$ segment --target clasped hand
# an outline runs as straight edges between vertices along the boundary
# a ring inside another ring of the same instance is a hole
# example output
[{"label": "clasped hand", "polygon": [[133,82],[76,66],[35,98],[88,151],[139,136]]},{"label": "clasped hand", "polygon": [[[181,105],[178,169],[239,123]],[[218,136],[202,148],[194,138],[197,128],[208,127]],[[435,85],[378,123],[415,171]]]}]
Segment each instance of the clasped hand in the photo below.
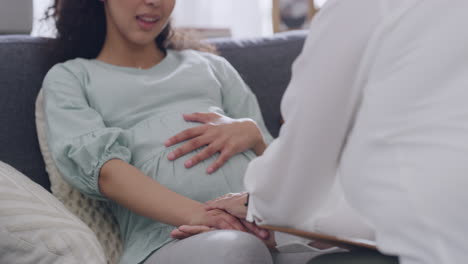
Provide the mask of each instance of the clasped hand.
[{"label": "clasped hand", "polygon": [[245,220],[247,209],[244,204],[247,200],[247,193],[230,193],[210,201],[205,204],[205,210],[209,220],[200,221],[196,220],[189,225],[183,225],[175,229],[171,233],[171,237],[178,239],[184,239],[194,235],[219,229],[237,230],[252,233],[264,241],[267,246],[274,247],[275,244],[273,235],[268,231],[257,226],[256,225]]},{"label": "clasped hand", "polygon": [[175,160],[201,147],[206,146],[204,149],[194,156],[187,160],[184,164],[186,168],[190,168],[202,161],[207,159],[216,153],[221,153],[216,161],[207,168],[207,173],[210,174],[214,172],[218,169],[235,154],[251,149],[255,151],[257,155],[262,154],[266,146],[261,133],[255,122],[250,119],[233,119],[214,112],[202,113],[184,114],[183,116],[186,121],[197,122],[202,123],[202,125],[185,130],[170,138],[165,142],[165,146],[168,147],[184,141],[188,141],[168,155],[168,160]]}]

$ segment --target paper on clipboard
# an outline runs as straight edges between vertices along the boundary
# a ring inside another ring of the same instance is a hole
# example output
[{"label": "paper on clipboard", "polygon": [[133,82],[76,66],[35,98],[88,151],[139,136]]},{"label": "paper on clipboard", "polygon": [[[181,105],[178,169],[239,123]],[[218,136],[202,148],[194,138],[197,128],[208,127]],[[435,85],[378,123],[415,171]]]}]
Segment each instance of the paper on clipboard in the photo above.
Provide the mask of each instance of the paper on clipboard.
[{"label": "paper on clipboard", "polygon": [[295,223],[294,228],[288,227],[281,227],[268,224],[262,227],[271,230],[285,233],[305,238],[310,240],[323,242],[327,244],[350,250],[357,249],[364,249],[377,250],[375,240],[375,236],[373,227],[355,210],[350,206],[345,198],[341,185],[336,181],[330,193],[329,198],[322,208],[308,222],[306,218],[303,223]]},{"label": "paper on clipboard", "polygon": [[263,228],[274,231],[282,232],[302,237],[312,240],[317,241],[323,242],[331,245],[350,250],[361,249],[377,250],[375,242],[370,240],[365,239],[353,238],[342,238],[330,235],[313,232],[283,227],[269,226],[260,226]]}]

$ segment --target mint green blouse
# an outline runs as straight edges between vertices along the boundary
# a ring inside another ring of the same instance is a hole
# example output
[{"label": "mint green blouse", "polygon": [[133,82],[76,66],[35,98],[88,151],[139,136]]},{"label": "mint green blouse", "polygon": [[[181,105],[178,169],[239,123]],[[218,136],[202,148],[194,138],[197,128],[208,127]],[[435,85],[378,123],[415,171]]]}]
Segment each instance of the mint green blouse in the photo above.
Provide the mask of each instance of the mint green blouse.
[{"label": "mint green blouse", "polygon": [[49,145],[56,165],[67,181],[82,192],[94,198],[106,201],[119,223],[124,245],[124,251],[120,263],[141,263],[154,251],[171,241],[169,233],[174,227],[138,215],[108,199],[99,192],[98,183],[99,170],[107,160],[116,158],[126,161],[171,190],[197,201],[204,202],[224,194],[244,190],[243,177],[248,162],[256,156],[251,150],[233,156],[221,169],[210,175],[205,172],[208,166],[215,161],[216,155],[190,169],[186,169],[183,164],[187,157],[194,155],[199,149],[175,161],[169,161],[166,156],[183,143],[167,148],[163,145],[166,139],[184,130],[201,124],[184,121],[182,113],[215,111],[234,118],[250,117],[257,122],[267,142],[273,140],[264,124],[256,98],[232,66],[223,57],[191,50],[177,51],[169,50],[162,62],[147,70],[115,66],[95,60],[76,59],[54,66],[47,74],[43,84]]}]

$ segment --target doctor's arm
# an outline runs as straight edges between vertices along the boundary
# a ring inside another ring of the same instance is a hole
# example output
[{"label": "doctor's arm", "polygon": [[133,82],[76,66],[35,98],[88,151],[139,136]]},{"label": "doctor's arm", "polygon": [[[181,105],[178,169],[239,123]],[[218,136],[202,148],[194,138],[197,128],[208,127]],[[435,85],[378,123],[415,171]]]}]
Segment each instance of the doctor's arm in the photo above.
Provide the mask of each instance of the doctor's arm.
[{"label": "doctor's arm", "polygon": [[[302,52],[293,65],[291,81],[286,91],[281,104],[281,112],[285,122],[280,130],[279,137],[272,142],[261,156],[252,161],[247,170],[244,182],[249,196],[247,219],[261,225],[265,224],[300,228],[312,224],[317,214],[329,200],[332,188],[335,183],[342,153],[359,107],[361,96],[359,81],[360,64],[374,28],[372,21],[379,19],[381,14],[364,11],[358,5],[354,6],[345,1],[329,4],[320,11],[312,22],[309,33]],[[369,7],[379,11],[379,1],[369,1]],[[344,32],[349,36],[343,46]]]},{"label": "doctor's arm", "polygon": [[[325,39],[317,40],[316,31],[311,31],[302,53],[293,65],[292,79],[282,101],[281,109],[285,122],[281,128],[279,137],[272,142],[261,156],[251,162],[246,172],[245,181],[246,191],[250,194],[247,216],[247,220],[262,224],[299,227],[310,221],[327,201],[336,176],[342,151],[355,113],[360,94],[352,87],[355,71],[351,71],[345,62],[354,60],[356,46],[352,44],[345,48],[339,47],[337,42],[333,45]],[[336,58],[329,58],[330,52],[335,52]]]}]

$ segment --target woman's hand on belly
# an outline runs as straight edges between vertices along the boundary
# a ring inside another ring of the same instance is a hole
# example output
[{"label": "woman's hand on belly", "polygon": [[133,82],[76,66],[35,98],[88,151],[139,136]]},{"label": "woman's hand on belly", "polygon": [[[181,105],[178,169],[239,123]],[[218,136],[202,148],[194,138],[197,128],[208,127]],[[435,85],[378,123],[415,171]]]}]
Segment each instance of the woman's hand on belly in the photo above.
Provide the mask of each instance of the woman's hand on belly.
[{"label": "woman's hand on belly", "polygon": [[211,113],[196,113],[182,115],[186,121],[203,123],[202,125],[185,130],[167,140],[164,145],[168,147],[186,140],[188,141],[168,155],[168,160],[175,160],[201,147],[206,146],[204,149],[184,163],[186,168],[192,167],[200,162],[209,158],[219,151],[220,154],[216,161],[207,168],[207,173],[210,174],[218,169],[235,154],[245,151],[249,149],[253,149],[257,155],[261,155],[266,148],[266,144],[260,130],[254,121],[250,119],[233,119],[213,112]]}]

